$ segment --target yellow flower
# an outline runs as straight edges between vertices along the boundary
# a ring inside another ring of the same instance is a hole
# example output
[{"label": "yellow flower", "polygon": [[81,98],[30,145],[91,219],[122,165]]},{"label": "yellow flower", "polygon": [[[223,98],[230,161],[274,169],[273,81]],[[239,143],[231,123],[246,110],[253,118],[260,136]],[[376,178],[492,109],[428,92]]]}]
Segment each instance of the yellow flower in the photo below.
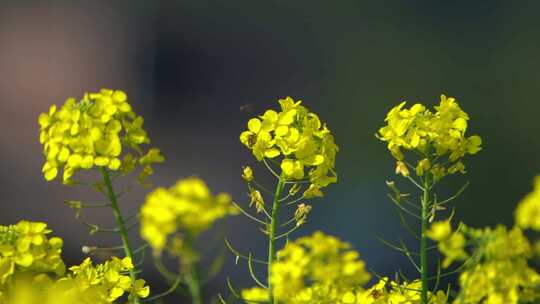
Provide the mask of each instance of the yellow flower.
[{"label": "yellow flower", "polygon": [[205,183],[199,178],[192,177],[186,179],[180,180],[170,188],[158,188],[149,194],[141,209],[141,235],[158,254],[166,246],[168,237],[178,231],[189,233],[194,237],[206,230],[217,220],[226,216],[238,214],[238,210],[234,207],[228,194],[223,193],[213,196]]},{"label": "yellow flower", "polygon": [[103,89],[98,93],[86,93],[80,101],[70,98],[58,109],[54,104],[47,113],[43,113],[39,116],[40,132],[40,142],[43,146],[43,151],[46,160],[42,169],[44,176],[47,181],[53,180],[58,174],[60,169],[63,169],[63,183],[70,183],[72,175],[80,169],[91,169],[95,167],[105,167],[111,170],[119,170],[122,166],[122,153],[129,148],[139,155],[142,166],[148,166],[152,163],[162,162],[163,158],[157,149],[150,150],[148,154],[144,155],[140,144],[148,144],[150,140],[142,127],[143,123],[143,118],[135,114],[129,104],[125,92]]},{"label": "yellow flower", "polygon": [[59,276],[64,274],[65,266],[61,256],[63,241],[59,237],[46,238],[51,231],[45,223],[37,222],[21,221],[15,225],[7,226],[0,226],[0,286],[8,281],[9,278],[17,272],[51,273]]},{"label": "yellow flower", "polygon": [[70,297],[86,304],[94,303],[103,304],[111,304],[128,292],[130,298],[136,296],[142,298],[149,296],[149,289],[144,280],[140,279],[133,281],[127,272],[134,268],[131,259],[126,257],[122,259],[113,257],[101,264],[94,265],[90,258],[86,258],[80,265],[70,267],[68,275],[58,280],[53,287],[53,291],[65,297]]},{"label": "yellow flower", "polygon": [[452,231],[452,230],[449,219],[444,221],[438,221],[433,223],[430,228],[427,232],[426,235],[430,238],[435,241],[441,241],[445,240],[451,235]]},{"label": "yellow flower", "polygon": [[533,191],[525,196],[521,201],[517,207],[515,211],[515,221],[518,226],[525,229],[530,228],[536,231],[540,231],[540,174],[534,180],[534,186]]},{"label": "yellow flower", "polygon": [[293,296],[316,286],[325,287],[332,286],[333,293],[337,296],[350,289],[366,283],[370,278],[370,274],[366,271],[364,262],[359,259],[359,254],[351,248],[351,244],[345,243],[334,237],[326,235],[321,232],[316,232],[311,236],[303,237],[289,243],[277,253],[278,259],[272,265],[270,276],[270,281],[274,287],[274,296],[280,300],[288,299]]},{"label": "yellow flower", "polygon": [[254,156],[260,161],[266,158],[276,158],[281,156],[280,167],[284,178],[291,180],[300,180],[307,176],[311,182],[321,188],[337,181],[337,176],[335,170],[335,158],[338,148],[331,133],[326,126],[322,123],[317,115],[301,105],[301,101],[294,101],[291,97],[279,100],[281,111],[268,110],[261,116],[248,120],[247,130],[240,134],[240,141],[251,150]]},{"label": "yellow flower", "polygon": [[253,171],[250,166],[246,166],[243,168],[242,177],[246,182],[250,182],[252,181],[254,177],[253,176]]},{"label": "yellow flower", "polygon": [[[421,304],[421,293],[420,295],[421,284],[420,280],[416,280],[409,282],[405,281],[400,283],[392,281],[385,277],[382,277],[380,281],[368,289],[356,292],[356,302],[352,302],[350,303],[365,304]],[[444,292],[439,290],[435,294],[428,291],[428,304],[447,304],[447,296]]]},{"label": "yellow flower", "polygon": [[[390,110],[385,119],[386,125],[380,129],[376,135],[381,141],[387,142],[388,149],[398,161],[402,161],[404,157],[403,152],[407,150],[414,151],[423,156],[416,169],[419,176],[431,168],[436,179],[440,179],[444,174],[465,173],[465,167],[460,160],[467,154],[475,154],[481,150],[481,137],[474,135],[469,137],[465,135],[468,125],[469,116],[460,107],[454,98],[448,98],[441,94],[441,100],[439,105],[434,107],[434,113],[421,104],[415,104],[410,109],[404,108],[406,102],[402,103]],[[435,159],[440,160],[445,156],[449,161],[435,164],[430,163]]]},{"label": "yellow flower", "polygon": [[243,299],[250,301],[259,301],[261,302],[268,301],[268,292],[266,289],[255,287],[247,289],[243,289],[241,293]]}]

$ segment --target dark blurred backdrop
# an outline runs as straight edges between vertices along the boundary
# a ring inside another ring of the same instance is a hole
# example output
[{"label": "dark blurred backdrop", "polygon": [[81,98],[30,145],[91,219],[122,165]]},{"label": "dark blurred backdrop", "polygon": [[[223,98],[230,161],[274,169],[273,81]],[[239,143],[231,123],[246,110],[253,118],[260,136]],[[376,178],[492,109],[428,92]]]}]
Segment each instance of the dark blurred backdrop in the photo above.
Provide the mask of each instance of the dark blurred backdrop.
[{"label": "dark blurred backdrop", "polygon": [[[196,174],[207,181],[214,191],[229,191],[238,201],[247,202],[244,185],[239,177],[242,166],[248,164],[261,169],[237,139],[248,118],[276,104],[276,99],[289,95],[301,100],[328,123],[341,149],[336,163],[340,182],[327,188],[326,197],[316,202],[308,224],[297,236],[321,229],[353,243],[372,269],[388,275],[399,266],[411,273],[407,260],[378,242],[376,236],[392,239],[404,232],[386,195],[385,180],[395,179],[393,159],[374,135],[383,122],[386,112],[401,100],[420,101],[433,106],[441,93],[456,97],[471,117],[469,132],[480,134],[484,140],[482,152],[468,160],[468,175],[451,177],[445,182],[449,193],[456,190],[467,180],[472,184],[456,203],[456,218],[478,226],[512,222],[512,212],[517,202],[530,188],[532,177],[539,172],[540,133],[538,91],[540,76],[540,23],[537,16],[540,1],[269,1],[220,1],[216,0],[152,1],[3,1],[0,5],[0,165],[0,223],[7,224],[23,219],[46,221],[66,241],[65,256],[70,265],[82,260],[81,245],[111,243],[114,239],[88,235],[62,201],[89,197],[87,189],[67,189],[56,182],[46,184],[40,172],[43,160],[38,139],[37,117],[53,103],[60,104],[69,96],[80,97],[83,93],[104,87],[126,89],[137,112],[146,118],[146,126],[154,145],[161,148],[167,163],[157,167],[153,183],[168,186],[179,178]],[[236,217],[219,226],[240,249],[264,253],[265,240],[245,218]],[[234,258],[230,255],[223,273],[205,290],[208,295],[224,290],[224,277],[231,276],[238,286],[250,286],[245,265],[234,266]],[[124,208],[134,213],[148,190],[138,189],[122,202]],[[102,211],[83,214],[91,220],[112,225],[112,217]],[[147,277],[156,291],[165,287],[149,265]],[[247,103],[255,113],[239,111]]]}]

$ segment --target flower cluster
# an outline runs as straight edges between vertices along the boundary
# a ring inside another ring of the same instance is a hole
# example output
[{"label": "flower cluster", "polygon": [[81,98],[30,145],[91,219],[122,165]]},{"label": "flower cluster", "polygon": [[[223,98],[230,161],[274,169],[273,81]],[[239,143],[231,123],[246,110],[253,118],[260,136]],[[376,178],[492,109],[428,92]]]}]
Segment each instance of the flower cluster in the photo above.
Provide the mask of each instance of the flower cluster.
[{"label": "flower cluster", "polygon": [[[474,135],[469,137],[465,135],[468,125],[468,115],[460,107],[454,98],[448,98],[441,94],[441,100],[439,105],[434,107],[435,111],[431,111],[421,104],[415,104],[409,108],[404,108],[406,102],[402,102],[388,113],[385,120],[387,125],[381,128],[376,135],[381,140],[388,143],[387,147],[398,162],[396,172],[405,175],[409,175],[408,169],[405,165],[403,151],[409,150],[417,152],[421,157],[415,168],[416,174],[422,176],[425,172],[429,172],[437,179],[449,174],[460,172],[465,174],[465,167],[461,159],[467,154],[476,154],[481,148],[481,137]],[[441,157],[447,157],[449,161],[443,161]]]},{"label": "flower cluster", "polygon": [[[364,262],[359,259],[359,254],[351,248],[350,244],[341,241],[335,237],[326,235],[321,232],[316,232],[311,236],[303,237],[289,243],[277,253],[278,259],[272,266],[270,276],[270,281],[274,287],[274,297],[280,301],[289,301],[285,303],[305,303],[298,301],[309,299],[308,303],[316,303],[315,298],[320,297],[324,294],[330,294],[341,297],[345,291],[367,283],[371,275],[366,271]],[[258,289],[248,289],[243,292],[243,297],[250,300],[263,295],[263,291]]]},{"label": "flower cluster", "polygon": [[29,276],[24,273],[18,273],[11,285],[11,288],[4,299],[0,298],[0,304],[69,304],[73,303],[90,304],[111,304],[117,302],[123,295],[128,294],[130,298],[136,295],[141,298],[147,297],[149,293],[149,287],[145,285],[145,280],[139,279],[134,282],[126,272],[133,267],[130,258],[121,259],[114,257],[101,264],[94,265],[89,258],[85,259],[81,265],[70,267],[68,275],[55,280],[43,274]]},{"label": "flower cluster", "polygon": [[80,265],[69,267],[70,273],[65,277],[55,282],[53,292],[61,295],[65,298],[71,298],[82,303],[111,304],[126,293],[131,297],[136,296],[142,298],[149,296],[149,288],[142,279],[132,280],[127,272],[134,267],[130,258],[125,258],[121,259],[114,257],[101,264],[94,265],[90,258],[86,258]]},{"label": "flower cluster", "polygon": [[141,236],[151,245],[157,254],[165,247],[169,236],[179,231],[187,233],[192,237],[196,237],[200,233],[208,229],[215,221],[228,215],[234,215],[239,213],[232,203],[231,198],[228,194],[223,193],[213,196],[205,183],[199,178],[192,177],[186,179],[180,180],[173,186],[169,188],[158,188],[148,195],[144,204],[141,209]]},{"label": "flower cluster", "polygon": [[531,254],[530,243],[517,226],[509,230],[504,226],[500,225],[495,228],[474,229],[461,224],[458,231],[452,232],[448,221],[443,222],[435,223],[430,231],[430,237],[439,242],[439,249],[446,258],[442,265],[446,267],[451,263],[457,260],[465,261],[464,268],[459,277],[460,292],[453,303],[487,303],[491,304],[504,303],[512,304],[523,303],[530,303],[537,299],[539,295],[536,290],[540,287],[540,275],[532,268],[528,266],[527,260]]},{"label": "flower cluster", "polygon": [[[399,283],[391,281],[387,278],[382,278],[379,282],[367,290],[361,290],[356,292],[349,292],[346,296],[349,301],[347,302],[343,301],[343,303],[360,304],[385,304],[389,303],[396,304],[421,304],[421,300],[420,293],[421,283],[418,279],[411,282],[405,282]],[[447,304],[448,297],[444,292],[439,290],[435,293],[429,292],[428,297],[429,304]]]},{"label": "flower cluster", "polygon": [[525,196],[519,204],[515,212],[515,218],[516,224],[520,227],[524,229],[530,228],[536,231],[540,231],[540,175],[534,179],[534,187],[533,191]]},{"label": "flower cluster", "polygon": [[15,225],[9,226],[0,226],[0,290],[16,272],[50,273],[59,276],[63,275],[65,271],[65,266],[61,256],[63,241],[57,237],[47,238],[47,234],[51,232],[45,223],[37,222],[21,221]]},{"label": "flower cluster", "polygon": [[[143,127],[143,118],[134,113],[127,99],[127,95],[123,91],[104,89],[97,93],[86,93],[80,101],[70,98],[58,109],[56,105],[51,106],[48,113],[43,113],[39,116],[40,132],[40,140],[46,160],[42,169],[45,179],[49,181],[54,179],[58,175],[59,169],[63,169],[63,183],[69,183],[74,173],[81,169],[90,169],[95,166],[115,170],[129,171],[137,164],[143,165],[143,175],[149,175],[152,170],[150,165],[155,162],[162,162],[163,158],[157,149],[151,149],[146,155],[141,148],[141,144],[148,144],[150,141]],[[127,146],[136,153],[123,153]]]},{"label": "flower cluster", "polygon": [[335,170],[335,158],[338,148],[334,142],[334,138],[329,129],[322,123],[317,115],[301,105],[301,101],[295,101],[290,97],[279,100],[281,111],[268,110],[261,116],[249,120],[247,126],[248,130],[241,133],[240,140],[245,146],[252,150],[253,155],[261,162],[264,158],[273,159],[281,156],[280,167],[284,178],[291,180],[301,180],[307,177],[315,187],[321,188],[337,181],[337,176]]}]

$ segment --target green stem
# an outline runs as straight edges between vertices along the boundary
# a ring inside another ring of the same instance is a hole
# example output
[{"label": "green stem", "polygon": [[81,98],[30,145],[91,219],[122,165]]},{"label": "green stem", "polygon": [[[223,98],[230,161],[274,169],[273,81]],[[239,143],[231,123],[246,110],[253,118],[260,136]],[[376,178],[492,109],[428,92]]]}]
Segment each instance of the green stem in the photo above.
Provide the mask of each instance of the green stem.
[{"label": "green stem", "polygon": [[198,269],[196,265],[191,265],[191,269],[189,274],[186,276],[186,280],[190,293],[192,300],[192,304],[202,304],[203,302],[202,303],[201,289],[199,276]]},{"label": "green stem", "polygon": [[[185,279],[192,299],[192,304],[203,304],[201,290],[201,285],[199,273],[198,258],[191,261],[187,263],[187,271],[185,275]],[[185,238],[186,246],[195,251],[195,236],[187,232]]]},{"label": "green stem", "polygon": [[428,304],[428,258],[427,237],[426,233],[428,224],[429,200],[429,189],[430,185],[429,180],[429,175],[430,174],[426,173],[423,182],[423,195],[421,203],[422,204],[421,219],[421,236],[420,259],[421,281],[422,285],[421,292],[421,304]]},{"label": "green stem", "polygon": [[[132,248],[129,242],[127,230],[125,224],[125,222],[118,204],[117,195],[115,194],[109,172],[105,168],[101,167],[101,172],[103,176],[104,182],[107,188],[107,195],[111,204],[111,208],[118,226],[118,231],[120,235],[126,257],[129,257],[134,264],[134,256]],[[136,270],[134,268],[129,271],[131,279],[134,285],[137,278],[136,274]],[[133,294],[132,299],[132,303],[139,304],[139,299],[136,294]]]},{"label": "green stem", "polygon": [[277,301],[274,300],[273,293],[273,287],[270,281],[270,274],[273,262],[276,257],[276,249],[275,245],[276,239],[276,235],[278,224],[278,215],[280,204],[280,196],[285,184],[285,181],[283,177],[280,177],[276,188],[274,196],[271,216],[271,220],[269,228],[268,263],[268,270],[267,274],[268,278],[267,280],[269,299],[269,304],[277,304]]}]

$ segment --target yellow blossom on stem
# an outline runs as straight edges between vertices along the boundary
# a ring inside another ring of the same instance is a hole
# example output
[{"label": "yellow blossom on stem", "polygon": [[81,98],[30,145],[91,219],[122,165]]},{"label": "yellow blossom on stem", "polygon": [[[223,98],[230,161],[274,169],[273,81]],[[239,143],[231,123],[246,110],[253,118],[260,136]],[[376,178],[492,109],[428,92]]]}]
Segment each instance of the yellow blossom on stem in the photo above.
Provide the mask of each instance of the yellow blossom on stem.
[{"label": "yellow blossom on stem", "polygon": [[521,201],[515,211],[515,218],[516,224],[520,227],[525,229],[529,228],[536,231],[540,231],[540,175],[534,178],[533,191],[525,196]]},{"label": "yellow blossom on stem", "polygon": [[[300,238],[287,244],[284,248],[277,253],[278,258],[272,265],[270,276],[270,280],[273,284],[274,296],[280,303],[319,303],[315,302],[302,302],[301,299],[310,299],[313,294],[330,292],[335,295],[335,299],[339,298],[345,291],[367,283],[371,276],[366,270],[365,264],[359,257],[359,253],[352,249],[350,244],[341,241],[335,237],[326,235],[321,232],[316,232],[312,235]],[[259,290],[246,290],[243,294],[252,298],[259,293]]]},{"label": "yellow blossom on stem", "polygon": [[250,149],[257,160],[282,158],[278,161],[285,178],[291,180],[300,180],[306,178],[320,189],[338,180],[335,170],[335,158],[338,148],[330,131],[317,115],[301,105],[301,101],[295,101],[290,97],[278,101],[281,107],[281,111],[267,110],[263,115],[249,120],[247,124],[247,130],[240,134],[240,140],[246,147]]},{"label": "yellow blossom on stem", "polygon": [[[134,113],[125,93],[119,90],[103,89],[96,93],[86,93],[80,101],[70,98],[59,108],[55,105],[51,106],[48,113],[43,113],[39,116],[40,134],[40,142],[43,146],[45,161],[42,169],[44,176],[47,181],[53,180],[63,169],[63,183],[70,183],[72,175],[77,171],[83,169],[88,170],[94,167],[104,167],[114,171],[121,169],[125,172],[134,167],[134,163],[139,162],[144,168],[148,167],[153,163],[158,163],[164,161],[158,149],[150,149],[146,155],[141,146],[150,142],[146,132],[143,128],[143,118]],[[128,148],[138,155],[137,157],[131,154],[125,153]]]},{"label": "yellow blossom on stem", "polygon": [[[460,107],[454,98],[442,95],[439,105],[434,107],[433,113],[422,104],[415,104],[409,108],[405,108],[406,102],[402,103],[390,110],[385,118],[386,126],[380,128],[376,136],[382,141],[387,142],[387,148],[398,161],[404,160],[404,151],[414,151],[422,156],[416,169],[417,175],[421,176],[427,171],[431,169],[431,173],[438,179],[446,174],[465,173],[465,166],[460,160],[467,154],[475,154],[481,150],[482,139],[476,135],[466,137],[469,117]],[[397,173],[403,174],[403,170],[397,170]],[[441,161],[444,156],[449,161]],[[432,163],[436,158],[438,163]]]},{"label": "yellow blossom on stem", "polygon": [[63,240],[57,237],[48,238],[47,234],[51,233],[46,224],[41,222],[20,221],[17,224],[9,226],[0,226],[0,287],[4,284],[8,282],[11,276],[18,272],[50,273],[59,276],[63,275],[65,270],[65,266],[61,256]]},{"label": "yellow blossom on stem", "polygon": [[166,246],[168,237],[177,232],[184,232],[189,234],[194,237],[206,230],[217,220],[229,215],[236,215],[238,211],[231,202],[231,198],[228,194],[223,193],[213,196],[205,183],[201,179],[194,177],[179,180],[174,186],[167,188],[158,188],[148,195],[145,202],[141,208],[141,234],[142,238],[149,242],[150,246],[158,253]]}]

